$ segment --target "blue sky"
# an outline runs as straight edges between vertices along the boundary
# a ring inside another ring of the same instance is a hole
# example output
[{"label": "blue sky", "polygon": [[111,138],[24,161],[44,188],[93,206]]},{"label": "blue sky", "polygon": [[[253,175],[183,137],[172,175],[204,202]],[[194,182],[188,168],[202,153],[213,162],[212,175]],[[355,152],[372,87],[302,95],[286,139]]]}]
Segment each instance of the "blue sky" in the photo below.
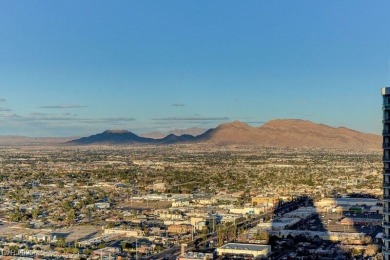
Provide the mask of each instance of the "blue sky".
[{"label": "blue sky", "polygon": [[314,1],[310,0],[282,1],[119,1],[27,1],[2,1],[0,7],[0,135],[55,136],[89,135],[108,129],[126,129],[138,133],[193,127],[210,128],[224,122],[239,120],[257,126],[264,122],[278,118],[298,118],[334,126],[343,126],[366,132],[381,133],[381,103],[380,88],[390,82],[390,21],[388,17],[389,1]]}]

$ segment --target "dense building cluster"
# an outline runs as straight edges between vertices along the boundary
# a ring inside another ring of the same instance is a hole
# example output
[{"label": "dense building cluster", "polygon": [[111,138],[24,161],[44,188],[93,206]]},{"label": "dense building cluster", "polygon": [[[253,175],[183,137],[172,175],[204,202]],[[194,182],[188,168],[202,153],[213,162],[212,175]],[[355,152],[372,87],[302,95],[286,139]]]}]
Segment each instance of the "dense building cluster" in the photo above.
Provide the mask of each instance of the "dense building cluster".
[{"label": "dense building cluster", "polygon": [[[153,255],[157,257],[211,256],[223,259],[234,253],[228,243],[237,243],[236,247],[243,250],[257,245],[262,254],[255,255],[242,251],[236,253],[248,258],[276,256],[281,259],[292,254],[303,258],[315,252],[319,255],[340,256],[351,254],[376,254],[379,249],[375,245],[381,218],[381,158],[379,152],[345,151],[340,150],[243,147],[211,147],[196,145],[173,145],[169,146],[118,147],[104,146],[83,147],[65,146],[25,146],[0,148],[0,189],[1,197],[0,254],[65,258],[134,257],[147,257]],[[187,244],[186,251],[181,253],[180,244]],[[229,247],[230,252],[221,253]],[[346,199],[351,205],[344,204]]]}]

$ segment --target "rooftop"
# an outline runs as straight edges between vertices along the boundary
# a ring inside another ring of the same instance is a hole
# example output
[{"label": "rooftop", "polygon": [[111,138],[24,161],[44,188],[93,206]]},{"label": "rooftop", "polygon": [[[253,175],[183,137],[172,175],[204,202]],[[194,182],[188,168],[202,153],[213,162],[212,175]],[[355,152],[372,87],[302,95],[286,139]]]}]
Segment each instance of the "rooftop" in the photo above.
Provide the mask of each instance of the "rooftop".
[{"label": "rooftop", "polygon": [[270,246],[266,245],[252,244],[232,243],[228,243],[220,247],[222,249],[229,249],[242,250],[259,251],[263,251],[263,250],[268,248]]},{"label": "rooftop", "polygon": [[381,94],[384,95],[390,95],[390,87],[383,87],[381,90]]}]

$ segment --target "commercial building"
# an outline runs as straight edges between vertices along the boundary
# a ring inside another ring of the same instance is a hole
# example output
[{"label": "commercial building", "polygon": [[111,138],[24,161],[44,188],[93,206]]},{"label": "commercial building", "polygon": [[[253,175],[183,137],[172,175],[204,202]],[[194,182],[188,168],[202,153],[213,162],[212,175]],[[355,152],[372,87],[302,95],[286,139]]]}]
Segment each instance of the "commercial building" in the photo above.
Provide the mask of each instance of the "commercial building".
[{"label": "commercial building", "polygon": [[276,206],[278,203],[279,202],[279,198],[277,197],[253,197],[252,200],[252,205],[261,205],[265,204],[271,206]]},{"label": "commercial building", "polygon": [[188,251],[187,250],[188,245],[186,244],[181,244],[181,252],[178,258],[176,259],[181,260],[198,260],[196,259],[203,260],[209,260],[214,259],[213,253],[208,253]]},{"label": "commercial building", "polygon": [[219,256],[223,256],[222,255],[234,257],[241,256],[247,256],[260,257],[258,256],[264,257],[268,256],[271,252],[271,246],[269,245],[250,244],[234,243],[228,243],[216,249],[218,257]]},{"label": "commercial building", "polygon": [[205,253],[191,252],[187,252],[177,258],[179,259],[177,260],[208,260],[213,259],[213,254],[211,253]]},{"label": "commercial building", "polygon": [[184,234],[191,233],[193,227],[189,224],[175,224],[168,226],[168,233],[180,234]]},{"label": "commercial building", "polygon": [[354,206],[375,206],[379,203],[378,199],[370,198],[337,198],[336,200],[336,204],[340,206],[342,206],[348,209],[349,207]]},{"label": "commercial building", "polygon": [[127,237],[142,237],[145,235],[144,232],[145,231],[139,230],[121,229],[113,228],[111,229],[104,229],[104,234],[107,235],[123,235]]},{"label": "commercial building", "polygon": [[381,93],[383,97],[383,225],[383,247],[382,252],[385,260],[390,260],[390,88],[382,88]]}]

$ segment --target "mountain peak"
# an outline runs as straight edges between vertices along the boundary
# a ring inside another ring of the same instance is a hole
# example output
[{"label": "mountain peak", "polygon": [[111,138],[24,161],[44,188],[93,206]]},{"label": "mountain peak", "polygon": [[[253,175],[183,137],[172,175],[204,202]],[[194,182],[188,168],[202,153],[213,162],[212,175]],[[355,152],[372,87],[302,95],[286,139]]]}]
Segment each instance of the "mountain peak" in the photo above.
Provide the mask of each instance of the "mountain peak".
[{"label": "mountain peak", "polygon": [[107,130],[102,133],[109,134],[126,134],[131,133],[127,130],[123,129],[115,129],[111,130]]},{"label": "mountain peak", "polygon": [[275,119],[270,121],[269,121],[265,123],[262,127],[269,126],[276,126],[298,124],[316,124],[308,120],[298,119]]},{"label": "mountain peak", "polygon": [[259,127],[252,127],[238,121],[221,125],[207,132],[207,142],[219,145],[241,144],[242,145],[255,145],[273,147],[304,147],[327,148],[352,149],[380,149],[381,136],[363,133],[342,127],[334,127],[316,123],[307,120],[297,119],[275,119]]},{"label": "mountain peak", "polygon": [[250,126],[237,120],[232,122],[222,124],[217,127],[218,129],[229,128],[250,128]]}]

